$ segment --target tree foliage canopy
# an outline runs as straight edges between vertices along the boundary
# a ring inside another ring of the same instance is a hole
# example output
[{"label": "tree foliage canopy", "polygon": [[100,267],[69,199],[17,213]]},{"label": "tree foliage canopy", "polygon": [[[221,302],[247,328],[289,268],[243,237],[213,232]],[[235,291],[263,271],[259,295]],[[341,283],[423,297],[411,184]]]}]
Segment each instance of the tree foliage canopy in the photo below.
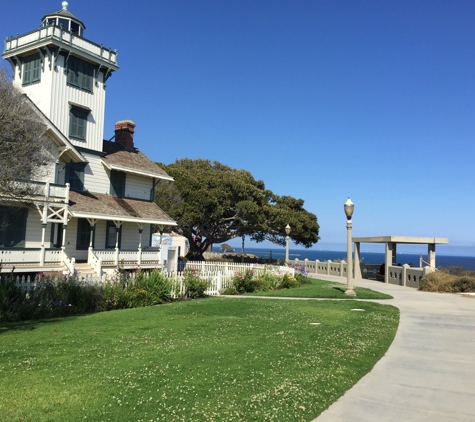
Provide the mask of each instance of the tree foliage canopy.
[{"label": "tree foliage canopy", "polygon": [[290,238],[297,244],[309,247],[319,240],[317,217],[303,208],[304,201],[288,196],[279,196],[265,188],[264,181],[256,181],[248,171],[231,168],[218,162],[201,159],[181,159],[169,165],[159,164],[168,174],[174,178],[174,182],[160,181],[156,189],[156,203],[173,218],[177,221],[179,232],[189,240],[190,246],[189,258],[198,259],[202,258],[202,253],[212,244],[225,242],[231,239],[245,235],[258,242],[268,240],[276,244],[285,245],[285,228],[288,223],[291,227]]},{"label": "tree foliage canopy", "polygon": [[10,198],[22,200],[35,193],[36,189],[34,185],[19,183],[18,179],[29,180],[33,174],[39,174],[41,167],[51,162],[52,158],[49,153],[50,145],[50,140],[45,134],[46,128],[27,97],[17,90],[10,81],[5,68],[0,68],[0,193],[1,198]]}]

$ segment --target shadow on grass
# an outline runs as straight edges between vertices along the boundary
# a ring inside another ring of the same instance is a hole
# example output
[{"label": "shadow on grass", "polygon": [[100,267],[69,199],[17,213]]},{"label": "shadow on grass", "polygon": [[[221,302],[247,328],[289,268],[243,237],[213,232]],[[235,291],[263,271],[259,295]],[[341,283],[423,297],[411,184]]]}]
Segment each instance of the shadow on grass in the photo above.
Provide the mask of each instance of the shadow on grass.
[{"label": "shadow on grass", "polygon": [[341,292],[344,293],[346,292],[346,287],[334,286],[332,286],[332,288]]},{"label": "shadow on grass", "polygon": [[77,318],[77,316],[69,316],[65,317],[57,317],[49,319],[31,320],[26,321],[10,322],[0,323],[0,335],[12,331],[31,331],[36,329],[38,325],[56,324],[71,320]]}]

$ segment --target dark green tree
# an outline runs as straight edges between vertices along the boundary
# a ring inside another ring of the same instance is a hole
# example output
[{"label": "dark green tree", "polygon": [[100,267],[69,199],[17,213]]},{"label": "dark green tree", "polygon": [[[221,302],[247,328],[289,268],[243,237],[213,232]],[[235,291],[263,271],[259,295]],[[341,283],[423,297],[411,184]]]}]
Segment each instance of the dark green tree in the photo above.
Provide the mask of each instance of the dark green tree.
[{"label": "dark green tree", "polygon": [[231,168],[218,162],[200,159],[181,159],[169,165],[159,164],[167,173],[174,178],[174,182],[160,181],[156,189],[156,204],[178,222],[178,232],[189,240],[190,248],[187,259],[201,260],[207,248],[214,243],[222,243],[234,238],[245,235],[258,242],[268,240],[276,244],[285,245],[285,227],[288,223],[291,227],[290,237],[297,244],[309,247],[319,240],[319,227],[316,216],[303,208],[304,201],[287,196],[279,196],[265,188],[264,181],[256,181],[248,171]]}]

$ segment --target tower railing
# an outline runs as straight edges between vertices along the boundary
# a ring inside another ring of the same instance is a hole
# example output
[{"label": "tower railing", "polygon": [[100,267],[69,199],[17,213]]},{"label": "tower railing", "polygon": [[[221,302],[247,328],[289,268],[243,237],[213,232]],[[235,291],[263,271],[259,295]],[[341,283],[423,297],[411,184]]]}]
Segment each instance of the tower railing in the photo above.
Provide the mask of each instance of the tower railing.
[{"label": "tower railing", "polygon": [[117,51],[110,48],[106,48],[101,44],[97,44],[82,37],[78,36],[55,25],[42,26],[38,29],[22,35],[13,36],[5,38],[4,55],[20,50],[26,49],[28,46],[36,44],[45,44],[49,40],[64,46],[72,46],[99,58],[102,60],[112,64],[117,65]]}]

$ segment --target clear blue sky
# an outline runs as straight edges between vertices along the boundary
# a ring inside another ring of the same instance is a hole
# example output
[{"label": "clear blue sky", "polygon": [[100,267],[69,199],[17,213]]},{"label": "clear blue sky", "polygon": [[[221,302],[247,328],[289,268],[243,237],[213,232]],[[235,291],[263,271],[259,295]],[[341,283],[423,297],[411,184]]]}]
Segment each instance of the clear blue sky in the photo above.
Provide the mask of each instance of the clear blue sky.
[{"label": "clear blue sky", "polygon": [[[305,208],[317,215],[321,229],[318,249],[334,249],[345,244],[346,232],[343,205],[349,195],[356,206],[353,220],[354,236],[393,235],[448,237],[451,247],[439,247],[440,253],[475,253],[475,0],[308,0],[235,0],[113,1],[69,0],[69,10],[86,24],[85,38],[118,50],[120,68],[108,82],[105,137],[112,137],[114,121],[130,118],[136,122],[136,145],[155,161],[170,163],[181,157],[206,158],[249,171],[276,193],[305,199]],[[17,0],[3,3],[0,33],[4,37],[36,29],[45,13],[61,9],[61,0]]]}]

